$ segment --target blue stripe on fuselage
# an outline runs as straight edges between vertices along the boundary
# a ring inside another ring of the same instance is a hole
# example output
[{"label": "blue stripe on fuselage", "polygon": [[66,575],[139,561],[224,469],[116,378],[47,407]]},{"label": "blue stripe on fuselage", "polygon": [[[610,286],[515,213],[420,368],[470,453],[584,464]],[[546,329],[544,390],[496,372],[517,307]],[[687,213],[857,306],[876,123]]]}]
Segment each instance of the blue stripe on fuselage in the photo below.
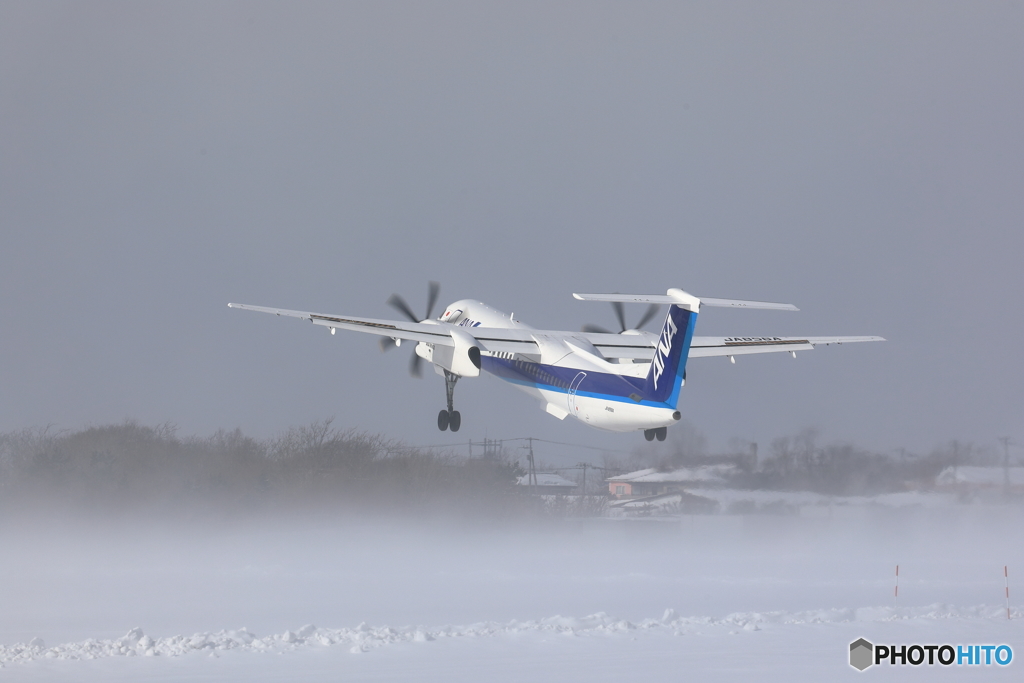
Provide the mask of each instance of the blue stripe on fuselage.
[{"label": "blue stripe on fuselage", "polygon": [[[581,372],[586,372],[586,377],[576,391],[576,396],[581,396],[637,404],[629,395],[633,394],[642,396],[646,379],[629,377],[589,370],[548,365],[528,361],[503,359],[485,356],[481,358],[482,369],[506,381],[539,389],[561,393],[568,393],[571,381]],[[675,407],[664,403],[641,400],[638,404],[664,407]]]},{"label": "blue stripe on fuselage", "polygon": [[521,360],[511,360],[488,356],[482,358],[482,369],[512,383],[560,393],[569,393],[571,383],[584,371],[585,376],[573,391],[578,396],[676,409],[681,388],[697,314],[674,304],[669,310],[647,377],[639,378],[590,370],[549,365]]}]

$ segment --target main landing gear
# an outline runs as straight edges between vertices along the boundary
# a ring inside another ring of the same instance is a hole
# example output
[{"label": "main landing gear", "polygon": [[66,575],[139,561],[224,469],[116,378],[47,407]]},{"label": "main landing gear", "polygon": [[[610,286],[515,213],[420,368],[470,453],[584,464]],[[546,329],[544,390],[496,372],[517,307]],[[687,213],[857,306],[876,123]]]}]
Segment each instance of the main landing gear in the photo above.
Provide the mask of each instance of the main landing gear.
[{"label": "main landing gear", "polygon": [[665,441],[667,434],[667,427],[661,427],[659,428],[643,430],[646,441],[653,441],[655,438],[659,441]]},{"label": "main landing gear", "polygon": [[446,388],[447,409],[443,409],[438,413],[437,423],[439,430],[444,431],[449,429],[453,432],[458,432],[461,426],[461,414],[453,409],[453,398],[454,388],[459,376],[445,370],[444,372]]}]

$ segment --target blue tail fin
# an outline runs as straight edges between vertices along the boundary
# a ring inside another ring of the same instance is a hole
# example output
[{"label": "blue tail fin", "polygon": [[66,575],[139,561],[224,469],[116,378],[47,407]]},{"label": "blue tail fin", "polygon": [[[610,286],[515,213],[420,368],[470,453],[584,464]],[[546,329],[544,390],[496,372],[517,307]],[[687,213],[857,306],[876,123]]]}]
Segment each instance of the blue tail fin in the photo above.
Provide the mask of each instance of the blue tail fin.
[{"label": "blue tail fin", "polygon": [[643,399],[659,403],[665,403],[674,410],[678,402],[679,391],[682,385],[693,333],[698,313],[699,302],[694,298],[695,305],[691,306],[674,304],[669,307],[669,312],[662,330],[650,369],[644,385]]}]

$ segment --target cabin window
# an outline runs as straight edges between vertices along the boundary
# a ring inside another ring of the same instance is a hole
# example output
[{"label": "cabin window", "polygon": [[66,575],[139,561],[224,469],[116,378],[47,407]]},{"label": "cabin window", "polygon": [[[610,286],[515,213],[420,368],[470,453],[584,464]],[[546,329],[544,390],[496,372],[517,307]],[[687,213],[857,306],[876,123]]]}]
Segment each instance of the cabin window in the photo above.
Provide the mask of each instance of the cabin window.
[{"label": "cabin window", "polygon": [[625,486],[623,485],[616,485],[615,488],[615,494],[618,495],[624,495],[625,493]]}]

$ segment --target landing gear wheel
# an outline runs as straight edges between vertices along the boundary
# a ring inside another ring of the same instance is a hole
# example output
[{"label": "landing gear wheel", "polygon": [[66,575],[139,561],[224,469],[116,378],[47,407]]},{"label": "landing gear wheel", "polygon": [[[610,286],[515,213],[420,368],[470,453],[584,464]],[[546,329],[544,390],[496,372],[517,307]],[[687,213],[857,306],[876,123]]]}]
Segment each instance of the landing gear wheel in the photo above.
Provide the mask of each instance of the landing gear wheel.
[{"label": "landing gear wheel", "polygon": [[644,435],[645,439],[650,442],[654,440],[656,434],[655,434],[657,430],[653,429],[644,430]]},{"label": "landing gear wheel", "polygon": [[444,373],[445,381],[447,409],[439,411],[438,418],[438,428],[442,431],[449,429],[453,432],[457,432],[461,425],[461,416],[459,412],[454,410],[453,403],[453,398],[454,388],[459,376],[445,370]]},{"label": "landing gear wheel", "polygon": [[661,427],[654,430],[656,438],[660,442],[665,441],[667,434],[667,427]]}]

